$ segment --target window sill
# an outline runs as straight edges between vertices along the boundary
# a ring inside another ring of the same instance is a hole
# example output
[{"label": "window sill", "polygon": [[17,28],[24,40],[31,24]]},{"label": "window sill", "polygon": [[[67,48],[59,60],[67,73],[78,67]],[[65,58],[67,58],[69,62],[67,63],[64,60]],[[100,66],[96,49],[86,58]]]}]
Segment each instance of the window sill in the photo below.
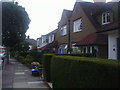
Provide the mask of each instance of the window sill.
[{"label": "window sill", "polygon": [[105,22],[107,23],[102,23],[102,25],[110,24],[110,22]]},{"label": "window sill", "polygon": [[63,35],[60,36],[67,36],[67,34]]},{"label": "window sill", "polygon": [[73,31],[73,33],[82,32],[82,30],[78,31]]}]

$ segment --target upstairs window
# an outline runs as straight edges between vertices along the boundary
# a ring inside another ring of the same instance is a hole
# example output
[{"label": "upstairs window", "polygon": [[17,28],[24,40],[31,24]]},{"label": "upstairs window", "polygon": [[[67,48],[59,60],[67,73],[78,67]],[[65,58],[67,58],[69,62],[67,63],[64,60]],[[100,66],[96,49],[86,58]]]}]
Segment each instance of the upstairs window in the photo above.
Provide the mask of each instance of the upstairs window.
[{"label": "upstairs window", "polygon": [[110,22],[110,13],[108,12],[104,12],[102,15],[102,24],[104,25],[105,24],[109,24]]},{"label": "upstairs window", "polygon": [[49,38],[49,43],[53,42],[54,40],[54,35],[50,35]]},{"label": "upstairs window", "polygon": [[73,22],[73,32],[77,32],[82,31],[82,18],[79,19]]},{"label": "upstairs window", "polygon": [[47,40],[46,36],[43,36],[42,39],[41,43],[42,42],[43,43],[47,43],[48,40]]},{"label": "upstairs window", "polygon": [[67,25],[65,25],[61,27],[61,35],[63,36],[67,34]]}]

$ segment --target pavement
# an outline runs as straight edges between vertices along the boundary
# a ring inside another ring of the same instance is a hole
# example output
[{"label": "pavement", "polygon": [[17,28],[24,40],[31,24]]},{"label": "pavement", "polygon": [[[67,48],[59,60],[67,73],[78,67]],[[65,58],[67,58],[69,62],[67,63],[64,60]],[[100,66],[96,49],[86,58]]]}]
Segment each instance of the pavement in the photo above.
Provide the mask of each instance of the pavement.
[{"label": "pavement", "polygon": [[14,59],[10,59],[10,61],[8,65],[7,63],[3,69],[2,74],[2,86],[3,90],[9,88],[14,88],[12,89],[16,88],[20,88],[31,89],[35,90],[38,89],[40,90],[41,87],[41,89],[46,88],[44,89],[49,90],[49,86],[38,76],[32,76],[31,69],[30,69],[16,60]]}]

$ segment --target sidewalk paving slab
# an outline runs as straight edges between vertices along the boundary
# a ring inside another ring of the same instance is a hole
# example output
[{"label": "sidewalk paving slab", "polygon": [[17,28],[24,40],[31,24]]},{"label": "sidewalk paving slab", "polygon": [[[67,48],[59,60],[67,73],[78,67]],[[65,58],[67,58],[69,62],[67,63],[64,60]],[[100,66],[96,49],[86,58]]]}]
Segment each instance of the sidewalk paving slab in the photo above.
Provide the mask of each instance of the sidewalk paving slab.
[{"label": "sidewalk paving slab", "polygon": [[22,88],[22,90],[26,89],[31,90],[33,89],[34,90],[40,89],[38,90],[45,88],[45,90],[49,90],[49,88],[47,84],[41,79],[40,79],[39,75],[38,77],[36,76],[32,76],[31,71],[31,69],[30,69],[16,60],[14,59],[10,59],[10,63],[8,64],[6,64],[5,68],[3,70],[3,79],[2,84],[3,90],[6,88],[13,88],[13,90],[16,88]]}]

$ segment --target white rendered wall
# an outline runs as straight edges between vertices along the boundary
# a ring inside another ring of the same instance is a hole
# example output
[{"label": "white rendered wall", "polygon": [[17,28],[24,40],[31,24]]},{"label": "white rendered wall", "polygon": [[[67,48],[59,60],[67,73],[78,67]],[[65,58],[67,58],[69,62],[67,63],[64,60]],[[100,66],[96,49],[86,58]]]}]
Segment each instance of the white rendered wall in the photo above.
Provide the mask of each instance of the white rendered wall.
[{"label": "white rendered wall", "polygon": [[108,59],[117,59],[117,43],[118,33],[110,33],[108,36],[108,53],[109,51],[108,55]]}]

